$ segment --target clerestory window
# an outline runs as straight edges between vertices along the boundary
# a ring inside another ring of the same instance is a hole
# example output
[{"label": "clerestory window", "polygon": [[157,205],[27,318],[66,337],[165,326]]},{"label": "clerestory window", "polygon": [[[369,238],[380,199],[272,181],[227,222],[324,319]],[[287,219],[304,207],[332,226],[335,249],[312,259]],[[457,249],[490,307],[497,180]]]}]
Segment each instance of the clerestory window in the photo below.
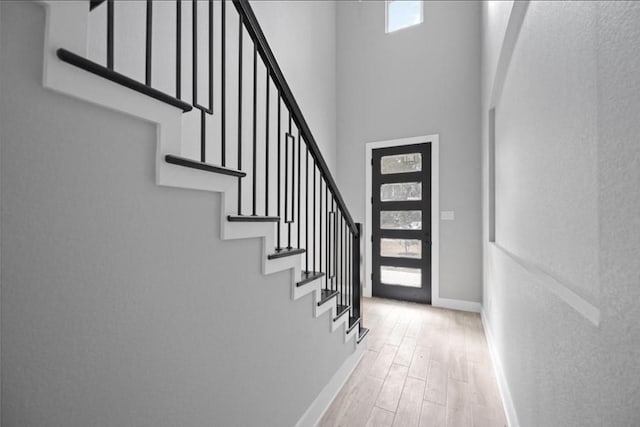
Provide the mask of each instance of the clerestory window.
[{"label": "clerestory window", "polygon": [[423,1],[397,0],[386,0],[386,33],[390,33],[402,29],[417,25],[423,23]]}]

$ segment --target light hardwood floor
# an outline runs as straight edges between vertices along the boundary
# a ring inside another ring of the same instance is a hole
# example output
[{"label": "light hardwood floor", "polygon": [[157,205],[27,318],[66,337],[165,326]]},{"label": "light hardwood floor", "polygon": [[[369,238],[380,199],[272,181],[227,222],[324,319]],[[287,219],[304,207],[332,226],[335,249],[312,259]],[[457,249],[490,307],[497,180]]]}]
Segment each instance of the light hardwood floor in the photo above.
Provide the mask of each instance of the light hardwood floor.
[{"label": "light hardwood floor", "polygon": [[368,348],[360,362],[327,411],[319,425],[323,427],[385,426],[416,427],[434,426],[503,427],[507,425],[480,317],[476,314],[435,308],[431,306],[376,298],[364,298],[363,303],[364,325],[371,329],[368,340]]}]

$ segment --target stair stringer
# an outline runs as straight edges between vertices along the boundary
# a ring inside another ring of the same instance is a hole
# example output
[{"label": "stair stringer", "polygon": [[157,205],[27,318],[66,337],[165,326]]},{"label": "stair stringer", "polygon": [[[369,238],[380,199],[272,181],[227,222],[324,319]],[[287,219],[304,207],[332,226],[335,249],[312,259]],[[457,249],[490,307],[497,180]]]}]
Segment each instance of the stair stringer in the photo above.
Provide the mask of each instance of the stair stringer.
[{"label": "stair stringer", "polygon": [[334,332],[344,325],[344,339],[345,343],[354,337],[356,328],[347,333],[348,325],[348,316],[343,316],[336,321],[332,320],[337,316],[336,297],[332,298],[324,304],[317,306],[322,298],[321,277],[300,287],[296,286],[302,271],[302,255],[297,255],[269,260],[268,256],[276,246],[276,225],[272,223],[228,222],[227,216],[236,213],[233,211],[237,202],[237,178],[231,178],[234,182],[231,188],[222,193],[221,214],[221,239],[226,240],[261,237],[262,249],[262,273],[266,275],[290,269],[291,299],[297,300],[308,294],[313,293],[312,299],[314,310],[314,317],[319,317],[330,310],[330,331]]},{"label": "stair stringer", "polygon": [[[43,86],[59,93],[154,123],[157,129],[156,152],[156,185],[221,193],[221,236],[223,240],[250,238],[260,238],[262,242],[262,272],[266,275],[290,269],[291,298],[297,300],[313,292],[314,317],[319,317],[330,310],[330,331],[334,332],[343,326],[345,343],[358,336],[356,327],[347,333],[348,325],[348,315],[341,316],[337,321],[332,321],[337,314],[336,297],[318,307],[321,297],[321,280],[317,279],[300,287],[295,286],[301,275],[302,256],[298,255],[270,260],[268,256],[275,246],[275,225],[271,223],[232,223],[227,220],[237,200],[237,178],[183,167],[167,163],[164,158],[168,154],[180,155],[182,151],[183,111],[63,62],[56,55],[57,49],[63,48],[87,58],[89,3],[85,1],[63,2],[52,0],[33,0],[45,8],[45,36],[43,54]],[[363,344],[364,340],[359,343],[354,339],[354,347]]]}]

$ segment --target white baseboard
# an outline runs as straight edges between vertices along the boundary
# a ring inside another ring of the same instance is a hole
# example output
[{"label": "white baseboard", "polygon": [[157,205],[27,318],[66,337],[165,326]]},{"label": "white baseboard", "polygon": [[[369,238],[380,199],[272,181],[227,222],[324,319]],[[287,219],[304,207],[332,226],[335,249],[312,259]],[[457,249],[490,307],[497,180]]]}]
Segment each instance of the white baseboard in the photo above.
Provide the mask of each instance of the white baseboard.
[{"label": "white baseboard", "polygon": [[474,302],[470,301],[453,299],[441,298],[434,298],[431,304],[435,307],[445,308],[450,309],[470,312],[479,313],[481,312],[481,304],[478,302]]},{"label": "white baseboard", "polygon": [[499,389],[508,424],[511,427],[518,427],[520,426],[517,415],[501,361],[495,345],[495,341],[484,310],[482,308],[481,313],[482,324],[484,328],[490,354]]},{"label": "white baseboard", "polygon": [[336,396],[348,379],[362,357],[367,346],[365,345],[356,345],[354,353],[348,357],[343,364],[333,376],[329,382],[322,390],[296,424],[295,427],[313,427],[317,425]]}]

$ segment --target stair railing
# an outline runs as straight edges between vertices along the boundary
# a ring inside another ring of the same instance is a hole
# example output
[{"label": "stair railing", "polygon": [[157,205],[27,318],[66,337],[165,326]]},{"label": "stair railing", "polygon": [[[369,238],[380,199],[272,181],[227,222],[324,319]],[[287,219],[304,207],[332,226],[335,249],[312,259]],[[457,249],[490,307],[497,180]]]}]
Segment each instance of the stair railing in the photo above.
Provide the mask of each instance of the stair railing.
[{"label": "stair railing", "polygon": [[[351,215],[313,135],[257,20],[248,0],[233,0],[234,5],[256,49],[268,71],[268,75],[278,90],[278,94],[289,112],[289,136],[291,132],[291,120],[298,129],[298,143],[301,139],[306,145],[305,162],[311,156],[313,164],[311,197],[313,202],[311,224],[309,228],[309,217],[304,219],[304,225],[298,217],[298,227],[303,226],[307,231],[305,261],[306,272],[315,272],[324,265],[325,271],[325,289],[339,292],[338,303],[343,306],[349,306],[352,318],[360,318],[360,265],[360,226],[354,222]],[[295,191],[288,197],[287,192],[289,172],[286,168],[285,177],[285,206],[294,207]],[[285,221],[288,227],[286,234],[288,238],[287,247],[291,249],[291,225],[293,221],[289,221],[285,213]],[[316,236],[320,239],[324,231],[326,245],[316,241]],[[298,231],[298,248],[301,244],[301,235]],[[298,156],[298,174],[302,170]],[[308,178],[308,164],[305,163],[305,172]],[[323,261],[322,249],[324,245],[326,254]],[[319,175],[319,185],[316,187],[316,175]],[[298,193],[297,203],[300,203],[302,196]],[[318,200],[316,193],[318,187],[320,192]],[[295,183],[291,182],[291,189],[295,188]],[[291,162],[292,172],[296,166]],[[316,221],[316,212],[318,212],[318,225]],[[310,230],[312,239],[307,238]],[[305,202],[309,203],[309,198],[305,197]],[[325,194],[321,195],[324,187]],[[299,176],[298,183],[302,182]],[[295,145],[290,148],[295,150]]]},{"label": "stair railing", "polygon": [[[248,0],[232,0],[237,16],[237,21],[232,15],[226,1],[200,0],[175,0],[175,22],[160,22],[159,27],[167,31],[173,27],[176,37],[175,50],[153,45],[154,25],[158,24],[154,15],[154,1],[145,0],[144,81],[119,73],[116,58],[116,0],[106,0],[106,28],[104,65],[62,49],[57,50],[62,60],[183,110],[187,114],[199,115],[199,159],[185,158],[176,154],[166,155],[166,162],[237,177],[238,196],[236,214],[228,217],[229,222],[274,222],[276,226],[276,248],[270,259],[304,253],[304,268],[299,287],[315,279],[322,280],[322,304],[337,295],[337,318],[349,312],[349,331],[359,324],[361,339],[366,332],[361,323],[361,225],[354,222],[327,164],[258,22]],[[175,93],[171,94],[153,87],[154,69],[154,54],[175,57]],[[191,43],[191,82],[185,83],[185,39]],[[201,85],[201,46],[206,46],[206,84]],[[219,71],[219,111],[214,111],[215,75]],[[105,0],[90,0],[91,11],[101,6]],[[190,13],[190,32],[182,26]],[[220,116],[218,127],[210,120],[216,113]],[[203,38],[201,24],[204,12],[206,32]],[[238,58],[232,58],[227,52],[234,47]],[[246,98],[252,101],[249,109],[243,104]],[[258,85],[258,74],[265,79]],[[275,119],[276,137],[272,140]],[[219,49],[219,56],[214,56],[214,49]],[[208,163],[215,158],[220,164]],[[216,10],[220,14],[216,21],[214,14]],[[247,57],[251,58],[249,66],[245,64]],[[264,108],[258,108],[259,102],[264,102]],[[229,25],[237,25],[236,31]]]}]

